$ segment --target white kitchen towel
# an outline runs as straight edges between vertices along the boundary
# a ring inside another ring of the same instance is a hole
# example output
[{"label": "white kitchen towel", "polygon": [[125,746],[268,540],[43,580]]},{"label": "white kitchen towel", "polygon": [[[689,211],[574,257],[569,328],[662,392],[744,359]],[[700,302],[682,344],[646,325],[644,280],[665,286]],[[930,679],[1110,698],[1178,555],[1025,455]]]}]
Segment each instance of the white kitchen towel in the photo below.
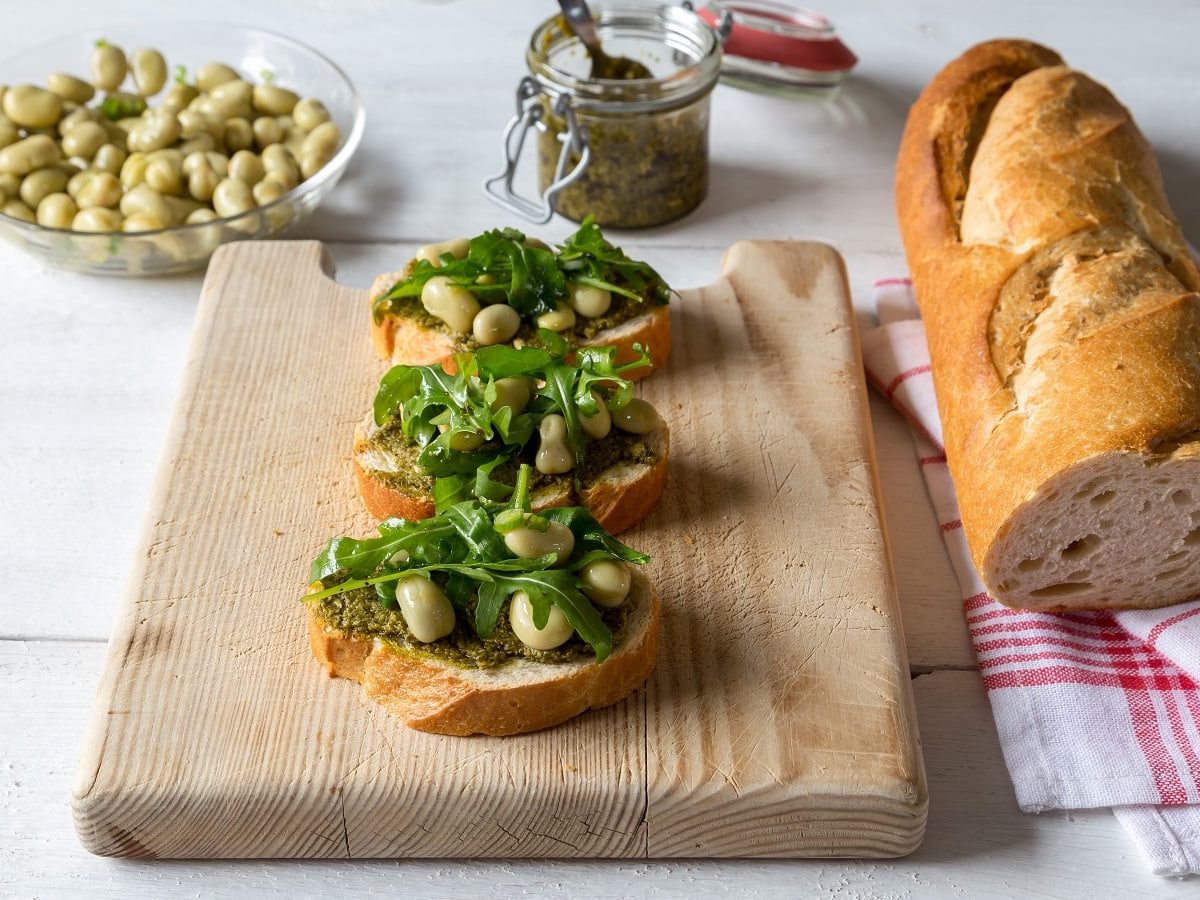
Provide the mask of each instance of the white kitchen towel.
[{"label": "white kitchen towel", "polygon": [[1151,612],[1044,614],[1008,609],[989,597],[970,559],[945,455],[925,336],[909,280],[899,277],[876,282],[880,326],[861,336],[867,379],[911,422],[923,474],[963,595],[966,618],[1018,804],[1023,811],[1111,807],[1157,875],[1200,874],[1200,601]]}]

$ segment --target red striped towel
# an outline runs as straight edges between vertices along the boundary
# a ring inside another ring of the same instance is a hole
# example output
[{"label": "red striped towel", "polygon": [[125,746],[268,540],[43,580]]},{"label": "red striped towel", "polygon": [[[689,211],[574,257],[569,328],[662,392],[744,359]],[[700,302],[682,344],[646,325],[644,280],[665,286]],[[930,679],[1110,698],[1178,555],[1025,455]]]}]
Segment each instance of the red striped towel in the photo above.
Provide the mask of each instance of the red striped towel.
[{"label": "red striped towel", "polygon": [[1115,613],[1044,614],[1007,609],[988,596],[970,559],[946,460],[924,332],[908,279],[887,279],[876,283],[880,325],[861,338],[867,378],[912,424],[921,467],[963,595],[966,618],[1018,803],[1022,811],[1111,807],[1158,875],[1200,874],[1200,635],[1200,601],[1159,610]]}]

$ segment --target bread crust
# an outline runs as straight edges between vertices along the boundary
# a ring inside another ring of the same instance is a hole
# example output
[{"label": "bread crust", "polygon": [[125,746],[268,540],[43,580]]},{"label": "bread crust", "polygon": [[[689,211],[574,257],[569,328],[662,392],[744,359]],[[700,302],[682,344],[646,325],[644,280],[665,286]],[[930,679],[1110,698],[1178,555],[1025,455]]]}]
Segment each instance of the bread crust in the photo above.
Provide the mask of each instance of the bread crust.
[{"label": "bread crust", "polygon": [[[388,316],[377,322],[372,315],[372,343],[378,356],[394,364],[423,365],[441,364],[446,373],[453,374],[457,371],[453,356],[468,349],[444,332],[427,329],[408,317]],[[639,343],[645,349],[650,361],[649,365],[630,370],[625,376],[630,380],[640,380],[665,365],[672,348],[669,308],[664,304],[582,342],[581,347],[615,347],[617,364],[629,363],[638,357],[632,346]],[[370,290],[371,303],[411,273],[412,261],[401,271],[378,275]]]},{"label": "bread crust", "polygon": [[[1165,455],[1158,447],[1200,429],[1200,402],[1194,388],[1200,373],[1200,277],[1168,207],[1154,155],[1127,112],[1104,87],[1065,65],[1054,51],[1023,41],[995,41],[973,47],[935,76],[910,111],[895,171],[897,214],[928,338],[949,463],[973,560],[992,596],[1008,605],[1041,609],[1148,607],[1188,600],[1197,585],[1186,579],[1139,592],[1117,576],[1122,566],[1140,571],[1152,583],[1158,570],[1133,547],[1071,581],[1066,551],[1097,527],[1106,535],[1132,528],[1154,529],[1150,520],[1113,522],[1092,515],[1089,497],[1062,497],[1055,487],[1069,471],[1081,486],[1096,478],[1135,480],[1164,463],[1175,482],[1196,481],[1190,450]],[[1169,543],[1147,535],[1140,549],[1167,558],[1187,533],[1184,518],[1172,523]],[[1016,573],[1017,564],[1044,568]]]},{"label": "bread crust", "polygon": [[[577,502],[589,509],[603,528],[615,535],[636,525],[657,507],[664,489],[668,469],[669,432],[664,422],[645,438],[653,444],[658,457],[654,464],[619,463],[602,472],[579,493],[578,501],[569,491],[539,490],[531,496],[533,510],[572,505]],[[395,516],[412,520],[428,518],[436,513],[432,497],[414,494],[392,487],[366,469],[360,462],[367,432],[361,425],[356,432],[353,455],[356,479],[366,508],[373,517],[382,519]]]},{"label": "bread crust", "polygon": [[560,664],[521,662],[515,674],[488,675],[496,670],[464,670],[443,662],[404,652],[396,645],[341,631],[322,619],[315,606],[309,608],[308,629],[311,651],[329,676],[350,679],[362,685],[367,695],[416,730],[458,736],[477,734],[504,736],[534,731],[558,725],[590,709],[599,709],[622,701],[644,683],[654,669],[657,656],[661,613],[658,595],[641,572],[632,571],[633,587],[639,598],[638,628],[602,663],[587,662]]}]

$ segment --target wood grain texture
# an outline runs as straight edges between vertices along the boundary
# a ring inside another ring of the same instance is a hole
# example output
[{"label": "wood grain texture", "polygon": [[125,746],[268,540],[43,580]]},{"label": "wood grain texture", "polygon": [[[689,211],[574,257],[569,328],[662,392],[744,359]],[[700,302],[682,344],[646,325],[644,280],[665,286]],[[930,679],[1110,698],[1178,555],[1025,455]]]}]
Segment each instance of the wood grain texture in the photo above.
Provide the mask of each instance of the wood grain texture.
[{"label": "wood grain texture", "polygon": [[[667,608],[659,670],[646,692],[547,732],[507,739],[437,737],[410,731],[366,699],[356,684],[324,679],[308,653],[300,604],[308,561],[330,533],[367,533],[372,527],[355,498],[348,457],[350,435],[381,371],[369,352],[364,293],[335,285],[319,243],[232,245],[215,258],[206,280],[181,396],[125,607],[114,633],[74,791],[76,826],[87,849],[106,855],[165,857],[270,857],[549,856],[560,857],[894,855],[912,851],[924,830],[926,796],[904,651],[871,468],[869,426],[844,275],[835,252],[820,245],[742,244],[726,258],[727,280],[686,296],[676,309],[676,355],[667,371],[643,386],[678,435],[664,508],[630,537],[656,559],[650,569]],[[750,351],[771,361],[756,383]]]},{"label": "wood grain texture", "polygon": [[911,703],[908,668],[874,477],[868,406],[841,260],[831,248],[812,243],[745,242],[734,245],[723,260],[724,279],[685,297],[675,321],[676,347],[668,376],[647,381],[643,392],[674,421],[671,483],[660,510],[630,539],[654,555],[664,602],[664,659],[649,691],[648,740],[649,850],[650,856],[891,856],[913,851],[924,833],[926,792]]}]

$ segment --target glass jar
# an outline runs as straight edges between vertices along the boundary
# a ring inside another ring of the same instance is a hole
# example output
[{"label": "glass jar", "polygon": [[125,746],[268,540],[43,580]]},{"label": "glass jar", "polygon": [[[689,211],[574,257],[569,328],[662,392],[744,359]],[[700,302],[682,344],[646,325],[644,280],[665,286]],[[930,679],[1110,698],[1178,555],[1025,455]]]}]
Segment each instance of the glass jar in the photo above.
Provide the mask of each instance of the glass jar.
[{"label": "glass jar", "polygon": [[[500,205],[541,224],[557,212],[578,222],[590,213],[600,225],[622,228],[650,227],[675,220],[694,210],[705,197],[708,183],[709,97],[720,73],[721,49],[717,35],[695,12],[678,6],[636,7],[595,5],[593,9],[598,32],[607,55],[633,58],[650,69],[654,78],[627,80],[591,79],[591,61],[582,42],[569,31],[560,15],[548,19],[535,30],[525,57],[530,74],[517,87],[517,112],[505,132],[505,171],[485,181],[485,189]],[[532,127],[537,130],[539,199],[535,201],[517,194],[512,183],[526,133]]]}]

